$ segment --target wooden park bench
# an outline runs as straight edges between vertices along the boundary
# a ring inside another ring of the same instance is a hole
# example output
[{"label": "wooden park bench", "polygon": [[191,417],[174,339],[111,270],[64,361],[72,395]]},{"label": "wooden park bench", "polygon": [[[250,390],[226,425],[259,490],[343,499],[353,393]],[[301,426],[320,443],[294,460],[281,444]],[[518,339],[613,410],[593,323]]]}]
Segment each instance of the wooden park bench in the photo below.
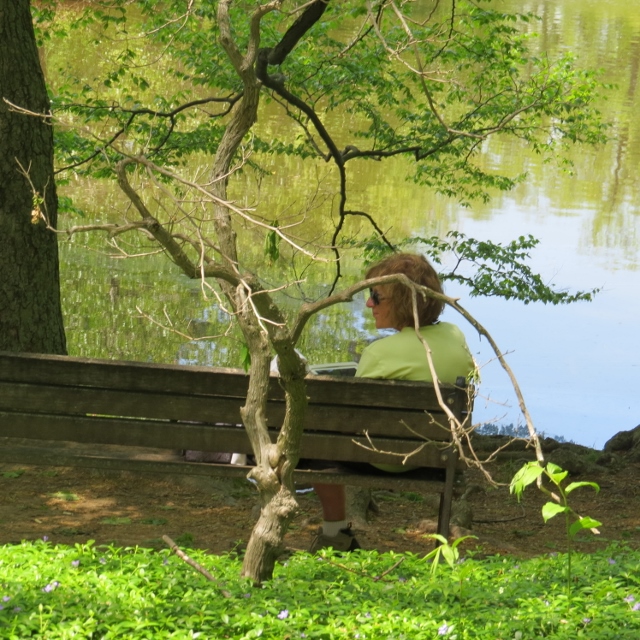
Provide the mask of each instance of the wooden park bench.
[{"label": "wooden park bench", "polygon": [[[247,476],[250,466],[188,462],[176,453],[181,450],[252,453],[245,430],[237,425],[248,385],[248,375],[239,370],[192,366],[139,363],[34,354],[0,353],[0,462],[31,465],[70,466],[161,473],[237,477]],[[450,428],[431,384],[392,380],[378,380],[312,375],[307,377],[309,402],[301,451],[302,458],[345,462],[398,464],[400,460],[371,450],[365,432],[378,450],[406,453],[419,449],[409,463],[422,468],[402,474],[388,474],[367,466],[363,472],[346,468],[328,471],[295,470],[296,484],[333,483],[373,488],[380,487],[441,494],[437,532],[447,537],[455,479],[459,465],[457,453],[450,443]],[[446,404],[459,419],[469,418],[469,396],[460,379],[460,386],[444,385],[440,388]],[[271,377],[267,421],[273,428],[273,440],[284,413],[284,397],[277,377]]]}]

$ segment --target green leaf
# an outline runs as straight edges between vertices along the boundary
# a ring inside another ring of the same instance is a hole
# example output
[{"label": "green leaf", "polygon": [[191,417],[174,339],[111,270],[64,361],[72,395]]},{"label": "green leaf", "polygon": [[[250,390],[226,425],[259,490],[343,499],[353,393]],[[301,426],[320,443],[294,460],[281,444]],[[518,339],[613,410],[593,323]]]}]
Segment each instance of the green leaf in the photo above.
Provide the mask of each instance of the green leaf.
[{"label": "green leaf", "polygon": [[565,493],[568,494],[574,490],[578,488],[583,486],[592,487],[597,493],[600,491],[600,487],[597,483],[593,482],[585,481],[575,482],[569,484],[565,489]]},{"label": "green leaf", "polygon": [[603,523],[586,516],[581,518],[572,524],[569,529],[569,533],[570,537],[574,537],[578,532],[584,529],[592,529],[596,528]]},{"label": "green leaf", "polygon": [[277,261],[280,255],[279,251],[280,237],[276,231],[278,225],[278,221],[273,221],[271,225],[275,228],[268,231],[265,237],[264,250],[266,256],[272,264]]},{"label": "green leaf", "polygon": [[546,522],[553,517],[559,513],[567,512],[570,508],[558,504],[553,502],[547,502],[542,508],[542,515],[545,522]]},{"label": "green leaf", "polygon": [[590,517],[586,516],[585,516],[580,519],[580,522],[582,522],[584,527],[589,528],[594,528],[598,527],[602,525],[602,522],[596,520]]},{"label": "green leaf", "polygon": [[431,538],[438,541],[439,542],[443,545],[447,545],[448,544],[448,540],[443,536],[439,534],[428,534],[423,537],[427,538]]},{"label": "green leaf", "polygon": [[525,488],[532,483],[542,474],[544,470],[536,460],[525,464],[514,476],[510,484],[510,494],[516,494],[519,501]]},{"label": "green leaf", "polygon": [[245,371],[248,371],[251,364],[251,356],[249,348],[246,343],[242,343],[240,349],[240,357],[241,365]]},{"label": "green leaf", "polygon": [[477,539],[477,536],[472,535],[468,535],[466,536],[462,536],[458,538],[455,539],[451,545],[455,549],[459,544],[468,539]]},{"label": "green leaf", "polygon": [[550,478],[555,484],[559,486],[563,480],[567,477],[568,473],[567,471],[562,470],[562,468],[555,464],[549,461],[546,468],[546,472]]},{"label": "green leaf", "polygon": [[459,552],[454,548],[448,544],[446,544],[441,546],[442,556],[447,563],[450,568],[453,568],[459,556]]}]

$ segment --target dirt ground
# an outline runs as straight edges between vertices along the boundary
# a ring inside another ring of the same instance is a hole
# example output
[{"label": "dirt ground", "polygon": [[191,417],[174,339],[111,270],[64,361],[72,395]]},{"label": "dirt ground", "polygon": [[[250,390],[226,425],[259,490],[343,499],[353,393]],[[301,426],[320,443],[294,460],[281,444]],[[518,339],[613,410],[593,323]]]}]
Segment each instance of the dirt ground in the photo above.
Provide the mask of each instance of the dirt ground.
[{"label": "dirt ground", "polygon": [[[46,537],[53,543],[73,544],[93,540],[98,544],[163,547],[162,535],[166,534],[182,546],[206,549],[215,554],[242,548],[248,539],[257,515],[257,493],[247,481],[181,477],[166,478],[155,475],[62,468],[0,465],[0,543],[14,543]],[[492,488],[484,485],[479,475],[468,472],[467,484],[475,489],[467,500],[473,514],[469,533],[478,537],[465,545],[487,554],[499,553],[526,556],[564,550],[566,546],[562,517],[557,517],[545,525],[539,508],[546,500],[534,486],[526,490],[522,505],[509,495],[508,487]],[[613,541],[624,541],[634,548],[640,547],[640,463],[623,461],[615,472],[605,469],[574,480],[595,480],[601,487],[600,494],[584,487],[572,494],[574,508],[582,515],[588,515],[602,522],[599,536],[585,531],[578,536],[577,548],[585,552],[605,547]],[[423,536],[419,522],[435,516],[435,497],[381,490],[374,493],[379,513],[370,513],[369,522],[358,522],[354,528],[363,548],[428,553],[434,544]],[[300,495],[300,511],[286,537],[286,547],[292,550],[306,550],[319,524],[319,505],[315,494]],[[507,483],[517,466],[508,463],[493,469],[497,479]]]}]

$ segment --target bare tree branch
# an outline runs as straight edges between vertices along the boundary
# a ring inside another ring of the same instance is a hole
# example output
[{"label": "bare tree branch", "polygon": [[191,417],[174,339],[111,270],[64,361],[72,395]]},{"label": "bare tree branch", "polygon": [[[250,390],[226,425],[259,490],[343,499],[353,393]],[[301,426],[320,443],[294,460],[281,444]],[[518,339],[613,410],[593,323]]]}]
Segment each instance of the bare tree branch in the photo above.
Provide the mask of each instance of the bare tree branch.
[{"label": "bare tree branch", "polygon": [[209,581],[215,583],[220,590],[220,592],[225,598],[229,598],[233,597],[231,593],[223,588],[221,586],[218,580],[213,576],[203,567],[180,549],[176,543],[167,535],[163,535],[162,538],[164,541],[177,556],[192,567]]},{"label": "bare tree branch", "polygon": [[[304,304],[301,308],[295,321],[291,332],[294,342],[298,340],[306,323],[312,315],[323,309],[336,304],[351,301],[354,295],[363,290],[373,286],[401,282],[411,289],[414,302],[414,318],[417,325],[417,315],[415,304],[417,294],[434,298],[441,301],[450,306],[460,314],[482,335],[487,339],[502,367],[508,375],[518,399],[518,403],[526,422],[530,438],[535,450],[536,457],[540,462],[544,461],[539,437],[533,423],[517,380],[500,349],[488,331],[467,311],[458,303],[458,299],[453,298],[416,284],[410,280],[403,274],[394,274],[361,281],[342,291],[317,302]],[[463,426],[459,424],[442,398],[437,383],[437,377],[430,354],[430,350],[427,343],[425,348],[439,403],[448,417],[452,426],[452,436],[459,451],[463,453],[461,436],[470,443]],[[426,342],[419,336],[423,344]],[[486,474],[485,470],[480,467],[482,471]]]}]

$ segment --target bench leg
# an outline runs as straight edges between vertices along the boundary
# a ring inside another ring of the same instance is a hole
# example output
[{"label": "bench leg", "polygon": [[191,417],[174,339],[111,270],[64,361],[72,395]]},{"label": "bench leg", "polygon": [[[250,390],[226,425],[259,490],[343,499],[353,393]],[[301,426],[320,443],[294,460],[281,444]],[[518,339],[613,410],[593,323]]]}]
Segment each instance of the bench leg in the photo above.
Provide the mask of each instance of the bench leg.
[{"label": "bench leg", "polygon": [[[458,456],[457,451],[452,448],[442,454],[447,456],[447,461],[445,481],[445,486],[440,498],[437,533],[447,539],[449,538],[450,522],[452,508],[453,492]],[[436,547],[440,545],[440,541],[436,541]]]}]

